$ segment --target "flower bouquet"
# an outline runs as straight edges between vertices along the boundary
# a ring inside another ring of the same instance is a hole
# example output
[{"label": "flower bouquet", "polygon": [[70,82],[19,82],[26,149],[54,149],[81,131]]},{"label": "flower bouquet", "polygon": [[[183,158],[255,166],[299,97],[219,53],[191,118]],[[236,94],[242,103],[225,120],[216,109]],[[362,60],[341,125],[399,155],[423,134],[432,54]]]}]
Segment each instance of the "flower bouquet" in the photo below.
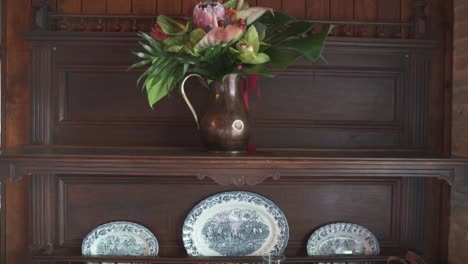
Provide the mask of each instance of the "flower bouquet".
[{"label": "flower bouquet", "polygon": [[[274,77],[272,71],[285,69],[299,57],[314,62],[321,57],[325,41],[331,30],[311,35],[310,32],[314,25],[311,21],[301,20],[265,7],[250,7],[245,0],[215,1],[201,1],[193,8],[193,18],[173,18],[159,14],[151,34],[139,33],[144,41],[140,42],[143,51],[133,53],[142,60],[129,68],[147,67],[137,82],[142,81],[151,107],[170,93],[177,84],[181,84],[182,95],[188,104],[201,131],[210,131],[204,141],[210,147],[211,143],[206,141],[216,141],[214,148],[231,149],[225,145],[234,142],[243,148],[248,137],[243,135],[249,130],[249,117],[243,118],[245,110],[241,109],[246,101],[245,86],[243,91],[234,91],[243,84],[242,77],[249,77],[250,89],[255,85],[255,81],[259,75]],[[206,87],[213,89],[213,99],[226,98],[223,102],[214,103],[215,113],[199,122],[196,113],[185,94],[184,88],[186,80],[194,76],[203,79]],[[230,110],[225,109],[233,104],[229,100],[238,101],[243,98],[244,102]],[[224,114],[233,111],[238,113],[231,117]],[[225,135],[231,137],[227,141],[223,139]],[[228,94],[234,97],[229,99]]]}]

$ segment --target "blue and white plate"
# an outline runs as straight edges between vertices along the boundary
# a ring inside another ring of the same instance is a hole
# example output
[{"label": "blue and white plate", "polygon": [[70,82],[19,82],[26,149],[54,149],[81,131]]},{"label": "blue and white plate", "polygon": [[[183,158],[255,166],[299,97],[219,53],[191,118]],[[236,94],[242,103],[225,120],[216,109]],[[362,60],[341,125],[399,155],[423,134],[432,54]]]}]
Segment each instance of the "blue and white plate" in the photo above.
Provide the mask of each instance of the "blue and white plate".
[{"label": "blue and white plate", "polygon": [[83,241],[82,246],[82,255],[87,256],[157,256],[159,249],[158,241],[157,240],[153,233],[146,228],[138,224],[129,222],[110,222],[97,227],[88,234]]},{"label": "blue and white plate", "polygon": [[183,227],[183,242],[189,256],[260,256],[270,253],[280,254],[284,252],[289,238],[289,229],[287,220],[284,214],[273,202],[262,196],[247,192],[224,192],[207,198],[194,207],[187,217]]},{"label": "blue and white plate", "polygon": [[380,252],[379,244],[375,236],[367,229],[359,225],[348,223],[336,223],[321,227],[312,234],[308,241],[307,250],[309,256],[350,255],[378,255]]}]

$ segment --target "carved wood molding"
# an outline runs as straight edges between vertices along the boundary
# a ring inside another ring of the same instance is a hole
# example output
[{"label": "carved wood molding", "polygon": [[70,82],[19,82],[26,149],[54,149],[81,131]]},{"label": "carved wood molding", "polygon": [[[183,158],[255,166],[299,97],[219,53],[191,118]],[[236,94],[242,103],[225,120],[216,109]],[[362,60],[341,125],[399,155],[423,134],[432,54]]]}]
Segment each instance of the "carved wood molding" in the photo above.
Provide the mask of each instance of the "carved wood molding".
[{"label": "carved wood molding", "polygon": [[246,185],[251,186],[257,185],[270,178],[276,181],[280,179],[281,173],[277,170],[247,170],[235,171],[235,172],[227,170],[206,171],[197,173],[197,177],[199,180],[203,180],[207,178],[211,179],[215,182],[221,185],[227,185],[242,186]]},{"label": "carved wood molding", "polygon": [[220,184],[249,185],[256,185],[269,178],[286,180],[291,177],[309,179],[320,177],[369,177],[373,178],[392,177],[435,178],[442,179],[452,186],[456,177],[464,177],[465,172],[468,165],[467,161],[462,159],[394,159],[388,158],[376,159],[356,158],[350,159],[346,158],[268,157],[263,158],[247,157],[221,157],[214,159],[209,156],[204,157],[178,156],[150,156],[74,156],[60,155],[40,157],[2,156],[0,160],[0,167],[3,173],[16,180],[26,175],[58,174],[91,175],[143,175],[153,177],[171,177],[175,179],[189,176],[201,179],[209,178]]}]

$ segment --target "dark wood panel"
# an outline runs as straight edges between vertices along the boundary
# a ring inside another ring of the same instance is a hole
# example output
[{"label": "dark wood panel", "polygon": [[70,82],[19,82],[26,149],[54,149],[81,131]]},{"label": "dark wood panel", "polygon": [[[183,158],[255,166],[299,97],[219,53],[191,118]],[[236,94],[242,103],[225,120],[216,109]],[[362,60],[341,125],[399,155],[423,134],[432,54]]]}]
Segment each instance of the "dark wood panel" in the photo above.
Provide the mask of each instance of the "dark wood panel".
[{"label": "dark wood panel", "polygon": [[385,1],[387,0],[378,0],[378,16],[381,21],[400,21],[401,17],[401,0]]},{"label": "dark wood panel", "polygon": [[81,0],[57,0],[57,11],[61,13],[81,13]]},{"label": "dark wood panel", "polygon": [[301,19],[305,18],[307,8],[305,8],[306,6],[306,0],[296,0],[294,1],[283,1],[282,7],[284,12],[285,12],[297,18],[301,18]]},{"label": "dark wood panel", "polygon": [[[1,119],[1,138],[2,152],[28,142],[30,121],[29,109],[30,105],[30,98],[29,79],[24,76],[29,76],[29,46],[20,35],[30,30],[31,20],[30,16],[31,0],[1,0],[2,10],[1,18],[2,36],[2,52],[1,71]],[[1,235],[4,239],[3,249],[0,249],[0,263],[17,264],[29,263],[30,259],[28,244],[28,204],[27,179],[17,182],[13,182],[6,178],[8,173],[3,172],[1,177],[3,181],[2,211],[4,214],[2,219],[4,224]]]},{"label": "dark wood panel", "polygon": [[155,15],[157,12],[157,0],[138,0],[136,1],[132,1],[132,13],[138,15]]},{"label": "dark wood panel", "polygon": [[[350,21],[354,19],[354,5],[353,7],[354,1],[352,0],[331,0],[331,19],[341,21]],[[348,25],[344,24],[345,25],[339,25],[335,28],[334,33],[335,36],[345,36],[349,37],[353,36],[354,32],[354,28],[352,25]]]},{"label": "dark wood panel", "polygon": [[352,20],[353,18],[353,12],[354,8],[353,4],[353,0],[331,0],[331,17],[332,19],[343,20]]},{"label": "dark wood panel", "polygon": [[158,13],[160,14],[177,16],[181,15],[183,13],[182,8],[182,1],[180,0],[158,0]]},{"label": "dark wood panel", "polygon": [[82,0],[82,13],[85,14],[105,14],[107,11],[107,1],[105,0]]},{"label": "dark wood panel", "polygon": [[257,0],[257,4],[260,6],[270,7],[274,9],[275,10],[281,10],[282,8],[282,0]]},{"label": "dark wood panel", "polygon": [[[378,12],[377,4],[377,0],[355,0],[354,11],[354,16],[355,20],[362,21],[376,21]],[[358,35],[365,37],[370,37],[375,35],[377,29],[374,27],[366,27],[364,26],[359,28],[355,28]]]},{"label": "dark wood panel", "polygon": [[[160,256],[179,256],[185,253],[181,239],[181,231],[185,217],[198,202],[215,193],[232,190],[232,187],[219,187],[206,182],[197,183],[189,180],[185,183],[180,177],[177,181],[167,179],[156,181],[133,177],[131,185],[123,179],[107,180],[103,179],[96,181],[94,177],[87,178],[79,177],[61,177],[63,182],[61,186],[59,226],[60,247],[77,247],[88,232],[96,226],[109,221],[124,220],[141,223],[154,232],[160,245]],[[385,251],[394,250],[399,246],[399,231],[402,223],[395,223],[393,219],[399,219],[399,214],[403,212],[398,203],[400,180],[391,179],[374,182],[370,181],[329,179],[325,182],[317,181],[290,180],[286,182],[267,182],[261,186],[236,188],[236,190],[255,192],[272,200],[283,210],[290,226],[290,238],[286,254],[297,256],[305,255],[305,246],[311,233],[320,226],[328,223],[340,221],[350,221],[367,227],[377,236]],[[369,217],[362,218],[362,212],[366,212]],[[81,218],[83,214],[87,215],[86,222]]]},{"label": "dark wood panel", "polygon": [[307,0],[306,5],[307,3],[307,8],[306,10],[308,19],[330,19],[330,0]]},{"label": "dark wood panel", "polygon": [[[398,86],[398,75],[374,75],[364,71],[358,73],[353,71],[347,72],[342,71],[338,73],[317,73],[310,71],[305,71],[301,73],[288,73],[280,74],[273,78],[264,78],[259,82],[260,87],[265,87],[260,101],[253,105],[251,110],[256,121],[269,120],[273,122],[283,120],[283,125],[289,121],[336,122],[361,122],[371,125],[377,122],[385,122],[389,123],[397,120],[396,114],[398,105],[396,95],[401,93]],[[282,103],[283,102],[294,102],[294,104]]]},{"label": "dark wood panel", "polygon": [[[429,74],[427,54],[419,53],[409,57],[406,48],[387,49],[375,47],[342,46],[336,43],[327,47],[326,55],[328,61],[312,65],[305,61],[299,61],[287,72],[278,72],[275,78],[262,78],[260,82],[261,97],[251,96],[251,108],[255,123],[254,140],[259,147],[280,148],[337,148],[341,146],[348,149],[361,148],[389,148],[393,149],[422,148],[427,144],[427,126],[425,114],[428,82],[419,81]],[[122,43],[112,46],[104,41],[97,46],[90,43],[83,45],[54,45],[53,60],[49,61],[50,46],[35,46],[34,64],[41,65],[41,71],[35,71],[34,78],[35,123],[32,133],[35,142],[71,145],[101,145],[172,147],[192,147],[200,145],[191,114],[176,90],[152,111],[147,104],[145,94],[136,87],[136,79],[141,72],[126,70],[137,59],[129,52],[137,46]],[[188,89],[197,109],[201,114],[208,95],[204,89],[193,88]],[[49,101],[52,105],[40,105],[44,101]]]},{"label": "dark wood panel", "polygon": [[132,1],[130,0],[107,0],[107,12],[110,14],[131,14]]},{"label": "dark wood panel", "polygon": [[184,16],[192,16],[193,14],[193,8],[195,7],[196,3],[195,1],[191,0],[182,0],[182,11]]}]

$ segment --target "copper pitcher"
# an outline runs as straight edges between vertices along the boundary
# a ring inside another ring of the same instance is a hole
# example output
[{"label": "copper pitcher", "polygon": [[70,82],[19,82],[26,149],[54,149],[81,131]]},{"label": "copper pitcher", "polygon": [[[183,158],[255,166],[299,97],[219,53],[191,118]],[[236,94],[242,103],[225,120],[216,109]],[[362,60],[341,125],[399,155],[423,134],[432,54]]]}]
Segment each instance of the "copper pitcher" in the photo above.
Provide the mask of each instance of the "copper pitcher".
[{"label": "copper pitcher", "polygon": [[201,76],[195,74],[191,74],[184,79],[181,86],[181,92],[184,99],[191,111],[197,124],[202,141],[209,151],[213,152],[231,154],[237,154],[247,151],[247,146],[250,138],[251,126],[251,122],[249,113],[244,101],[242,90],[243,88],[243,78],[237,74],[232,74],[228,75],[224,78],[222,83],[216,82],[212,82],[209,86],[211,92],[206,112],[199,121],[195,110],[185,92],[185,84],[188,79],[195,76],[203,80]]}]

